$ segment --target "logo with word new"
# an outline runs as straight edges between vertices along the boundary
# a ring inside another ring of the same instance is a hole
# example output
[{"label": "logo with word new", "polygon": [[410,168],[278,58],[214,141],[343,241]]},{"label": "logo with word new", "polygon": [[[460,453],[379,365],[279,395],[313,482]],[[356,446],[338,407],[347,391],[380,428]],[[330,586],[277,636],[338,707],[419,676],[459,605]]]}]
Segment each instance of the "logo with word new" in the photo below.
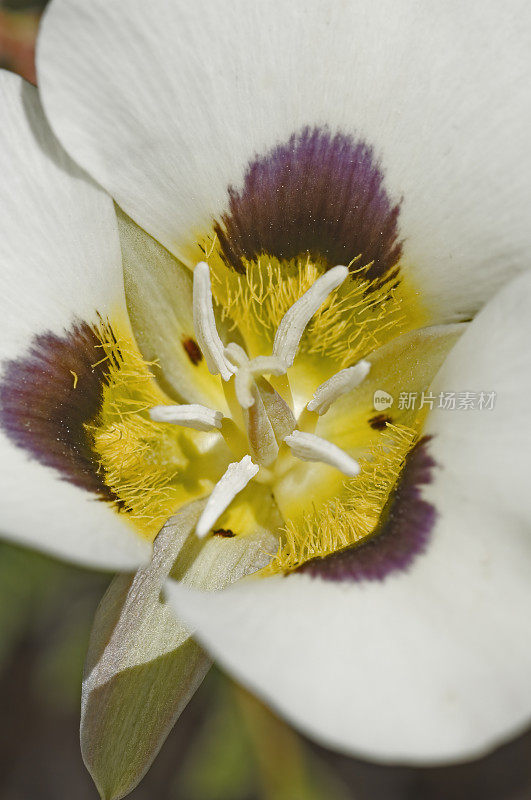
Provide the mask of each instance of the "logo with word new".
[{"label": "logo with word new", "polygon": [[392,395],[383,390],[375,390],[373,397],[373,406],[376,411],[384,411],[389,408],[393,405],[394,399]]}]

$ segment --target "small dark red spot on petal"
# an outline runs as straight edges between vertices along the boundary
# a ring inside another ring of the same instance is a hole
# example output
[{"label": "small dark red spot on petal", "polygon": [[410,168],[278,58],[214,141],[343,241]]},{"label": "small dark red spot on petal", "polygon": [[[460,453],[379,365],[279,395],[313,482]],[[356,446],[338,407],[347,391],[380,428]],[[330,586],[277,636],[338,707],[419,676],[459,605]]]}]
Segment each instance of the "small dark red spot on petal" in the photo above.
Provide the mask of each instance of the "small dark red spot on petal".
[{"label": "small dark red spot on petal", "polygon": [[192,337],[187,337],[182,340],[182,344],[185,351],[189,359],[194,366],[198,364],[203,360],[203,355],[200,348],[198,344]]},{"label": "small dark red spot on petal", "polygon": [[391,424],[392,420],[390,416],[386,414],[382,413],[383,414],[378,414],[373,417],[368,421],[370,426],[375,430],[380,431],[385,429],[387,424]]},{"label": "small dark red spot on petal", "polygon": [[232,530],[220,528],[213,531],[213,534],[216,535],[226,538],[231,538],[235,536],[235,534]]}]

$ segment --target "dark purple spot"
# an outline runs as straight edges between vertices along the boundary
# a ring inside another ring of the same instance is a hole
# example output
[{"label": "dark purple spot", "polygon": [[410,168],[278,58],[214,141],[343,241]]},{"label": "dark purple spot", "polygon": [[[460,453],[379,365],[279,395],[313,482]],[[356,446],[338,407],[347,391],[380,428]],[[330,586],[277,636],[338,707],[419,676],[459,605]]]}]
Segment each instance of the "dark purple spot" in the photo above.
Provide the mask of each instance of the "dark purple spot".
[{"label": "dark purple spot", "polygon": [[408,569],[416,557],[425,551],[436,517],[435,508],[421,497],[420,486],[430,483],[435,462],[427,452],[427,443],[431,437],[425,437],[410,451],[397,484],[384,509],[377,527],[372,535],[358,544],[326,557],[312,559],[301,566],[298,571],[330,580],[382,580],[391,573]]},{"label": "dark purple spot", "polygon": [[241,192],[229,186],[229,209],[214,226],[225,263],[240,272],[244,271],[243,259],[254,259],[264,253],[284,260],[306,255],[324,260],[326,265],[349,264],[355,256],[362,255],[357,267],[373,262],[368,272],[370,278],[390,276],[401,254],[401,243],[398,239],[399,204],[393,204],[385,191],[382,171],[370,146],[342,133],[331,134],[327,129],[306,128],[263,156],[256,157],[248,166]]},{"label": "dark purple spot", "polygon": [[374,430],[381,431],[385,429],[388,423],[391,424],[392,420],[390,416],[384,413],[382,413],[374,416],[368,420],[369,424]]},{"label": "dark purple spot", "polygon": [[102,407],[103,390],[108,374],[108,361],[96,365],[104,356],[98,337],[90,326],[83,322],[77,322],[63,337],[47,332],[35,336],[27,353],[20,358],[5,363],[0,385],[0,424],[11,441],[17,446],[24,449],[39,462],[58,471],[64,479],[107,500],[116,500],[115,496],[106,485],[98,471],[98,458],[94,451],[92,439],[84,424],[96,420]]},{"label": "dark purple spot", "polygon": [[230,529],[226,529],[220,528],[213,531],[213,534],[219,536],[226,538],[231,538],[235,536],[235,533]]},{"label": "dark purple spot", "polygon": [[194,366],[198,364],[203,360],[203,355],[200,348],[198,344],[192,337],[187,337],[182,339],[182,344],[184,349],[189,359]]}]

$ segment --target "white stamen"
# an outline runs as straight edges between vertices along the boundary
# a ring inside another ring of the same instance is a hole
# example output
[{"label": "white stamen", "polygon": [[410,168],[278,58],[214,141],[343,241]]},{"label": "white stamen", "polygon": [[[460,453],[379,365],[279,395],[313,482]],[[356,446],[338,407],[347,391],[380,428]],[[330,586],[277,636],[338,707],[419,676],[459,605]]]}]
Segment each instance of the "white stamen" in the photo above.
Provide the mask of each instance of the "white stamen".
[{"label": "white stamen", "polygon": [[249,357],[243,348],[236,343],[232,342],[227,345],[224,349],[224,356],[236,367],[241,367],[249,364]]},{"label": "white stamen", "polygon": [[193,278],[193,320],[196,337],[210,372],[215,375],[220,374],[223,380],[228,381],[235,370],[224,355],[224,345],[218,334],[214,314],[211,287],[210,272],[207,262],[200,262],[195,266]]},{"label": "white stamen", "polygon": [[249,408],[254,404],[254,399],[252,391],[253,378],[264,374],[277,375],[285,374],[286,370],[286,366],[282,360],[274,356],[259,356],[249,360],[240,346],[232,342],[224,351],[226,356],[238,367],[235,379],[235,390],[238,401],[244,410]]},{"label": "white stamen", "polygon": [[307,405],[308,411],[313,411],[320,415],[326,413],[334,402],[341,396],[350,391],[362,382],[369,372],[371,366],[369,362],[362,360],[355,365],[342,370],[337,373],[318,387],[313,396],[313,398]]},{"label": "white stamen", "polygon": [[291,367],[295,358],[303,332],[311,318],[325,301],[333,290],[339,287],[347,277],[349,272],[347,267],[338,265],[328,271],[314,282],[312,286],[291,307],[282,318],[276,333],[273,348],[273,355],[278,357],[284,361],[287,367]]},{"label": "white stamen", "polygon": [[220,516],[228,507],[232,501],[247,485],[259,470],[259,466],[253,463],[250,456],[246,455],[241,461],[231,463],[224,474],[215,486],[209,498],[196,527],[196,535],[200,538],[205,537]]},{"label": "white stamen", "polygon": [[200,431],[210,431],[214,429],[221,429],[223,416],[222,412],[208,408],[199,404],[183,405],[161,405],[152,407],[149,411],[149,416],[153,421],[170,423]]},{"label": "white stamen", "polygon": [[360,469],[359,464],[344,451],[340,448],[317,435],[296,430],[291,434],[285,437],[284,441],[290,448],[295,456],[302,460],[321,462],[334,467],[349,477],[354,477],[359,473]]}]

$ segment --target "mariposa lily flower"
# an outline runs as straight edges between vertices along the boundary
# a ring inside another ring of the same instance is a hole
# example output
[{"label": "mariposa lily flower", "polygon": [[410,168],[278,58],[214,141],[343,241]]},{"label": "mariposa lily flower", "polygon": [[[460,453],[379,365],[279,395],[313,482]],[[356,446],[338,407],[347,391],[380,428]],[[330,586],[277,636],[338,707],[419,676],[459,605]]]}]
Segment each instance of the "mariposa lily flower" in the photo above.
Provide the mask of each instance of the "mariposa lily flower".
[{"label": "mariposa lily flower", "polygon": [[7,535],[77,561],[122,570],[141,569],[113,581],[96,617],[83,691],[82,744],[85,758],[103,797],[121,797],[137,783],[207,669],[210,660],[159,596],[165,581],[170,604],[206,650],[301,729],[331,747],[379,760],[438,763],[476,756],[522,729],[530,721],[530,512],[528,482],[531,435],[526,393],[531,366],[528,179],[531,149],[525,130],[529,61],[524,34],[527,5],[486,3],[340,2],[210,2],[51,0],[38,47],[39,86],[47,123],[34,90],[11,76],[1,76],[8,124],[2,127],[3,257],[8,273],[3,303],[1,440],[5,495],[3,529]]}]

